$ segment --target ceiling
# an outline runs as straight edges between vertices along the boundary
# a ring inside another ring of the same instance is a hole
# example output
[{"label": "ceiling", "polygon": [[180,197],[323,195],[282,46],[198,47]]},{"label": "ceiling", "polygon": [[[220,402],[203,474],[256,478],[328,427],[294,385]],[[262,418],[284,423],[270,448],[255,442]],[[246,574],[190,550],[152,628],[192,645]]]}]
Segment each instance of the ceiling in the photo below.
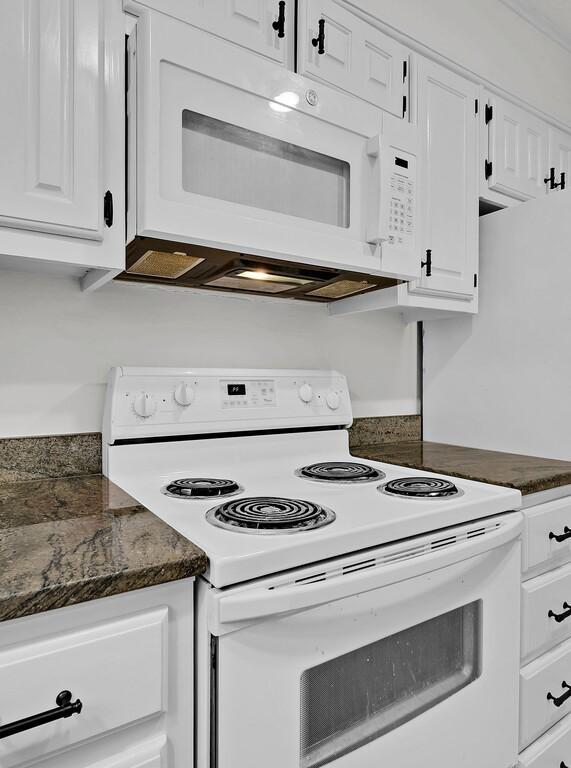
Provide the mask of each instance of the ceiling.
[{"label": "ceiling", "polygon": [[502,0],[503,3],[509,7],[550,38],[571,51],[571,0]]}]

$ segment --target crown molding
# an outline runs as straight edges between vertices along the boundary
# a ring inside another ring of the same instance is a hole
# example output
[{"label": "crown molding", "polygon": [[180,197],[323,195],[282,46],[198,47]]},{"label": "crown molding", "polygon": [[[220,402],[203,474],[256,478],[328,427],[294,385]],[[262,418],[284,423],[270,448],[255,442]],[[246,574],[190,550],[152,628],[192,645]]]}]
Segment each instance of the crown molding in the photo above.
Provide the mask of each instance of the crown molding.
[{"label": "crown molding", "polygon": [[571,53],[571,37],[559,33],[556,27],[545,15],[541,10],[531,11],[522,5],[519,0],[500,0],[500,2],[526,21],[532,26],[547,37]]}]

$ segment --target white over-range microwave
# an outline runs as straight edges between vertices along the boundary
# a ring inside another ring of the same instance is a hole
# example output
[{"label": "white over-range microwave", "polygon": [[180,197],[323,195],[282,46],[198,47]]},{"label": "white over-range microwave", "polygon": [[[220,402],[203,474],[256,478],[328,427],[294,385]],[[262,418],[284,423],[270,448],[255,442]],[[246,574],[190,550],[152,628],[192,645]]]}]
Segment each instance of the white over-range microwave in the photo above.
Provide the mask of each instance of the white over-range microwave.
[{"label": "white over-range microwave", "polygon": [[226,290],[250,290],[255,283],[256,292],[327,301],[419,277],[420,261],[417,245],[417,127],[361,100],[288,71],[280,65],[159,12],[133,5],[139,16],[129,43],[128,133],[129,185],[127,265],[123,278]]}]

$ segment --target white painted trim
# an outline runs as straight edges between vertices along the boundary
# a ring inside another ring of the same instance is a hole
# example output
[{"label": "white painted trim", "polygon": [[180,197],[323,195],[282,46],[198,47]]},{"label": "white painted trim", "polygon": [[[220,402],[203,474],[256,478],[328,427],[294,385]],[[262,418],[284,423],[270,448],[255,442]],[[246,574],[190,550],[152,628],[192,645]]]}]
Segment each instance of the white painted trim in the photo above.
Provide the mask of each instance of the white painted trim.
[{"label": "white painted trim", "polygon": [[559,34],[549,21],[541,12],[533,12],[521,6],[518,0],[500,0],[503,4],[520,17],[522,18],[537,30],[569,52],[571,52],[571,39]]}]

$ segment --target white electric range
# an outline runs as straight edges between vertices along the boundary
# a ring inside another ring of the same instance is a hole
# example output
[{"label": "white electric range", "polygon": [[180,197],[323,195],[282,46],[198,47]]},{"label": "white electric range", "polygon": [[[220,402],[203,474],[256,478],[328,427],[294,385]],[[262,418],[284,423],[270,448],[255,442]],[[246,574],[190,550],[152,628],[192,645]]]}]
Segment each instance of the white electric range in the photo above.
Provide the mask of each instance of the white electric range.
[{"label": "white electric range", "polygon": [[349,454],[347,426],[353,421],[346,378],[330,371],[115,368],[110,375],[104,427],[104,468],[111,479],[207,553],[210,567],[197,586],[198,767],[203,768],[266,768],[269,754],[274,768],[319,768],[371,768],[382,763],[407,768],[421,764],[441,768],[510,768],[517,755],[517,697],[520,563],[521,497],[518,491],[354,458]]}]

